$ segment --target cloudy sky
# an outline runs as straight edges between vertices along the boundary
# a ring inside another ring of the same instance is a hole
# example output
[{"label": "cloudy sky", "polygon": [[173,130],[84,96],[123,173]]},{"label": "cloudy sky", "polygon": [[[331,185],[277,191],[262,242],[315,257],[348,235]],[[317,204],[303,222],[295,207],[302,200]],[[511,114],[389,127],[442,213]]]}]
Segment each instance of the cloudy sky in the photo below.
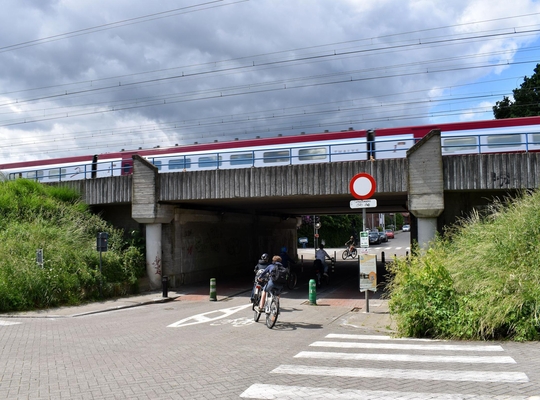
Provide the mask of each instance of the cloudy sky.
[{"label": "cloudy sky", "polygon": [[0,16],[0,164],[11,162],[182,144],[348,129],[374,129],[383,127],[493,118],[492,106],[519,86],[540,61],[540,0],[377,0],[157,0],[3,0]]}]

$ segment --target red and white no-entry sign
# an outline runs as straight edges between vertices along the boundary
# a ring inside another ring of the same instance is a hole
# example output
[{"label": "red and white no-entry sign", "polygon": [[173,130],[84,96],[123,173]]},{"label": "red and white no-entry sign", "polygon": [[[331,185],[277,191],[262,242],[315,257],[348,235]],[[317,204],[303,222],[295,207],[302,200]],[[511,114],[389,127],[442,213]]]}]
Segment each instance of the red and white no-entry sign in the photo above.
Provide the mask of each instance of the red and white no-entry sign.
[{"label": "red and white no-entry sign", "polygon": [[370,198],[374,193],[376,189],[376,184],[374,178],[370,175],[366,173],[359,173],[352,178],[350,182],[350,191],[353,196],[358,199],[362,200]]}]

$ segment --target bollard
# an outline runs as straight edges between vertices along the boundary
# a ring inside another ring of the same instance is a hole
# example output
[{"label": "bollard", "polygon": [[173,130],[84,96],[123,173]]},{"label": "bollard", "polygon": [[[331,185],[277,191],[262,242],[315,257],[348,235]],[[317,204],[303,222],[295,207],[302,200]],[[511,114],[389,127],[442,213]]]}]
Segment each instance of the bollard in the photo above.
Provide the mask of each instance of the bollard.
[{"label": "bollard", "polygon": [[162,297],[167,298],[168,296],[168,277],[166,276],[162,276]]},{"label": "bollard", "polygon": [[216,280],[215,278],[211,278],[210,281],[210,301],[217,301],[216,290]]},{"label": "bollard", "polygon": [[381,262],[384,263],[385,263],[385,253],[383,252],[381,252]]},{"label": "bollard", "polygon": [[312,305],[316,305],[316,281],[313,279],[312,278],[309,282],[309,304]]}]

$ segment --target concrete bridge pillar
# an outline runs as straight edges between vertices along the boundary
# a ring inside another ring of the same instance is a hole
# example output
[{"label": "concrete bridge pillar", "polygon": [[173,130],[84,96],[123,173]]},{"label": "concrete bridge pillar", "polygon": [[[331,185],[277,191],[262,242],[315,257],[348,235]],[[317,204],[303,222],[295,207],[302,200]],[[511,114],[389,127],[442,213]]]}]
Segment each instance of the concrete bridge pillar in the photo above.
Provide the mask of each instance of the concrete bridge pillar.
[{"label": "concrete bridge pillar", "polygon": [[408,167],[408,206],[409,210],[417,219],[417,238],[418,244],[421,249],[426,249],[430,241],[435,238],[437,231],[437,218],[444,210],[444,194],[443,171],[442,153],[441,144],[441,135],[439,130],[433,130],[421,140],[407,151]]},{"label": "concrete bridge pillar", "polygon": [[133,155],[134,163],[132,189],[132,218],[139,223],[146,224],[146,260],[147,272],[151,289],[157,289],[161,287],[162,269],[162,224],[171,222],[174,217],[174,207],[170,205],[164,205],[159,203],[159,175],[156,167],[138,155]]}]

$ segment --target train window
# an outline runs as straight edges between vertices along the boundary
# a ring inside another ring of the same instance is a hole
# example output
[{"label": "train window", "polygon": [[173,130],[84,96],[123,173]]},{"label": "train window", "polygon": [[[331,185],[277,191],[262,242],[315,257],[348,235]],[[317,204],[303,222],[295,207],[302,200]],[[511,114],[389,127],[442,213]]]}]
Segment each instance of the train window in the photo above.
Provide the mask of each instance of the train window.
[{"label": "train window", "polygon": [[540,134],[538,133],[534,133],[536,134],[530,134],[530,139],[529,144],[540,145]]},{"label": "train window", "polygon": [[443,138],[443,150],[448,153],[460,151],[467,151],[476,150],[474,149],[477,145],[477,137],[456,137],[452,138]]},{"label": "train window", "polygon": [[183,158],[179,159],[175,159],[169,160],[168,165],[169,170],[182,169],[187,169],[191,168],[191,159],[189,158]]},{"label": "train window", "polygon": [[254,158],[253,153],[244,153],[240,154],[232,154],[230,157],[230,165],[253,165],[254,163]]},{"label": "train window", "polygon": [[218,159],[218,156],[202,156],[200,157],[199,158],[198,165],[200,168],[215,167],[221,166],[222,162],[221,161],[221,155]]},{"label": "train window", "polygon": [[48,170],[48,178],[51,179],[56,179],[61,178],[66,176],[67,170],[64,168],[56,168],[54,169]]},{"label": "train window", "polygon": [[327,158],[327,154],[328,152],[326,148],[327,147],[320,147],[318,148],[300,149],[298,153],[299,157],[298,157],[300,161],[313,160],[323,160]]},{"label": "train window", "polygon": [[44,174],[42,170],[37,170],[39,171],[28,171],[26,175],[27,179],[31,179],[38,180],[43,179],[43,176]]},{"label": "train window", "polygon": [[507,134],[503,135],[497,135],[489,136],[485,139],[489,148],[498,147],[509,147],[518,145],[522,144],[521,135],[519,134]]},{"label": "train window", "polygon": [[268,151],[263,153],[263,162],[265,163],[269,163],[288,162],[290,159],[290,155],[289,150],[280,150],[276,151]]},{"label": "train window", "polygon": [[152,164],[157,167],[158,171],[160,171],[162,166],[162,161],[158,160],[152,160]]}]

